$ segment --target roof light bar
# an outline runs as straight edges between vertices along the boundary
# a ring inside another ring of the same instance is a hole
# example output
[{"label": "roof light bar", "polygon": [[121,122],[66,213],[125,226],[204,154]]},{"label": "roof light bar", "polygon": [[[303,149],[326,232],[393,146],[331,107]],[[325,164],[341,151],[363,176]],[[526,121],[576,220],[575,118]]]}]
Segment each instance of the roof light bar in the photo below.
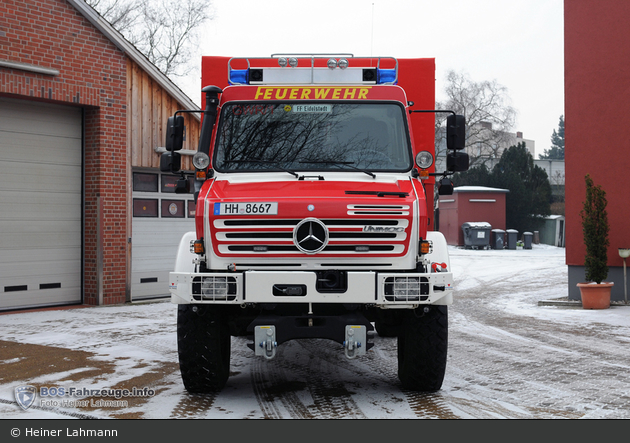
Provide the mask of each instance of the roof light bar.
[{"label": "roof light bar", "polygon": [[[375,69],[371,62],[369,67],[350,66],[350,62],[347,57],[333,58],[317,57],[313,55],[308,56],[311,62],[311,67],[298,67],[298,56],[285,56],[271,56],[278,59],[278,67],[252,67],[250,61],[261,60],[254,58],[243,58],[247,63],[247,69],[233,69],[231,65],[232,59],[228,62],[228,80],[231,85],[270,85],[293,84],[382,84],[397,84],[398,62],[394,57],[377,57],[378,63]],[[395,68],[381,68],[381,59],[389,59],[395,62]],[[321,61],[315,66],[318,59],[324,59],[325,63]],[[361,59],[372,60],[368,56]],[[360,63],[354,61],[355,65]],[[293,69],[284,69],[288,67]]]}]

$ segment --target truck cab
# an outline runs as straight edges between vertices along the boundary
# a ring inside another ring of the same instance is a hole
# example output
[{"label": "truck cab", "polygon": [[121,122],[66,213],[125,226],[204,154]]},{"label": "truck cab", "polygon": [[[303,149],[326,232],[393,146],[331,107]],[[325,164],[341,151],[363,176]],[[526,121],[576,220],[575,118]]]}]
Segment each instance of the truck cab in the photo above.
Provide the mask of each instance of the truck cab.
[{"label": "truck cab", "polygon": [[405,389],[437,391],[443,382],[447,349],[447,306],[452,304],[454,283],[444,236],[430,229],[432,216],[433,186],[427,196],[427,183],[440,176],[441,192],[449,192],[449,174],[467,169],[467,155],[463,153],[464,117],[449,114],[447,171],[436,173],[433,168],[433,150],[415,147],[417,137],[427,136],[422,146],[432,146],[433,130],[413,135],[413,125],[414,113],[445,112],[431,109],[415,110],[399,81],[399,67],[397,59],[276,55],[269,58],[228,59],[226,67],[228,86],[204,86],[205,106],[199,148],[194,157],[194,190],[187,189],[188,180],[180,168],[179,149],[184,132],[180,114],[168,119],[167,150],[160,165],[163,172],[181,173],[182,192],[195,192],[196,203],[195,229],[183,236],[170,281],[171,301],[178,305],[178,350],[183,383],[189,392],[220,391],[228,380],[232,336],[246,336],[255,355],[265,359],[275,359],[278,346],[295,339],[327,339],[338,344],[347,358],[360,358],[373,347],[373,333],[397,338],[400,382]]}]

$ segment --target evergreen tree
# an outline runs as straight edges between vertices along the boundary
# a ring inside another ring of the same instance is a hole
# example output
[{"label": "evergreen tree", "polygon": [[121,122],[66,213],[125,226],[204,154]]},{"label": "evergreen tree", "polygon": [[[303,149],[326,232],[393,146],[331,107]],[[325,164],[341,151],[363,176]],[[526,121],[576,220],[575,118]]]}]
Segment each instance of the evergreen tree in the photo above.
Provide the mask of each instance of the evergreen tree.
[{"label": "evergreen tree", "polygon": [[483,164],[479,164],[470,168],[467,171],[454,174],[453,178],[453,182],[455,186],[489,186],[491,181],[490,172],[487,167]]},{"label": "evergreen tree", "polygon": [[560,116],[559,120],[558,131],[554,130],[550,140],[552,145],[550,149],[544,151],[544,154],[539,155],[539,159],[560,160],[564,160],[565,138],[564,117]]},{"label": "evergreen tree", "polygon": [[492,171],[490,185],[494,187],[502,188],[510,190],[506,197],[506,220],[507,228],[517,230],[521,232],[538,230],[546,216],[551,214],[551,188],[546,171],[534,164],[533,157],[527,149],[525,143],[519,143],[504,151],[499,161]]},{"label": "evergreen tree", "polygon": [[592,179],[588,173],[585,177],[586,187],[586,198],[583,204],[583,208],[580,213],[583,228],[584,242],[586,247],[585,266],[585,276],[587,281],[592,281],[599,284],[606,279],[609,271],[607,250],[610,245],[609,236],[609,228],[607,213],[607,204],[606,193],[600,185],[595,186]]}]

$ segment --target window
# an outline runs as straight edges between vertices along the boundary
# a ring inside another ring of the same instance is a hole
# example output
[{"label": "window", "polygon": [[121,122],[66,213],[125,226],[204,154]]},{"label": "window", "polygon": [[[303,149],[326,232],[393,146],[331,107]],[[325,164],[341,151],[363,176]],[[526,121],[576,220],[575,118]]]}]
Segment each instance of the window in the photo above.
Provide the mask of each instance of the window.
[{"label": "window", "polygon": [[215,168],[222,172],[245,171],[279,171],[283,170],[300,171],[354,171],[358,169],[374,171],[408,171],[412,166],[411,151],[404,107],[394,103],[310,103],[285,102],[270,104],[248,103],[228,104],[223,106],[215,148]]},{"label": "window", "polygon": [[[194,218],[195,214],[195,203],[192,199],[192,194],[175,194],[177,183],[181,175],[154,173],[147,171],[133,171],[132,175],[133,189],[133,198],[132,203],[133,217],[154,218],[166,218],[170,219],[177,218]],[[193,177],[187,176],[192,189],[194,189],[193,182]]]},{"label": "window", "polygon": [[161,178],[161,192],[164,193],[175,193],[177,182],[179,178],[179,176],[169,175],[162,175]]},{"label": "window", "polygon": [[163,199],[161,202],[161,208],[162,218],[184,218],[186,215],[185,207],[186,209],[185,200],[169,200]]},{"label": "window", "polygon": [[158,199],[139,199],[133,198],[133,217],[158,217]]},{"label": "window", "polygon": [[145,173],[133,172],[133,191],[144,192],[158,192],[158,174]]}]

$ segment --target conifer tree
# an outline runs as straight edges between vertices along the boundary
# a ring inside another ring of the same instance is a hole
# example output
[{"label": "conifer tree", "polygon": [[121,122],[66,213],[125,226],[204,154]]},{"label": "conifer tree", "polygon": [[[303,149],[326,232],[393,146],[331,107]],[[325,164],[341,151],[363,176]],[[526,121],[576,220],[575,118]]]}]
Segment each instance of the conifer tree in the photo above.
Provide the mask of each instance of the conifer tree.
[{"label": "conifer tree", "polygon": [[586,196],[581,214],[584,238],[584,242],[586,247],[585,266],[585,277],[587,281],[595,282],[599,284],[606,279],[609,269],[607,263],[608,259],[607,252],[609,245],[609,227],[606,208],[607,204],[606,195],[605,191],[599,185],[595,186],[591,177],[588,173],[585,177],[586,187]]},{"label": "conifer tree", "polygon": [[564,117],[560,116],[559,120],[558,129],[553,131],[551,138],[551,143],[552,145],[550,149],[544,151],[544,153],[539,155],[539,159],[556,160],[564,160],[565,144],[565,140]]}]

